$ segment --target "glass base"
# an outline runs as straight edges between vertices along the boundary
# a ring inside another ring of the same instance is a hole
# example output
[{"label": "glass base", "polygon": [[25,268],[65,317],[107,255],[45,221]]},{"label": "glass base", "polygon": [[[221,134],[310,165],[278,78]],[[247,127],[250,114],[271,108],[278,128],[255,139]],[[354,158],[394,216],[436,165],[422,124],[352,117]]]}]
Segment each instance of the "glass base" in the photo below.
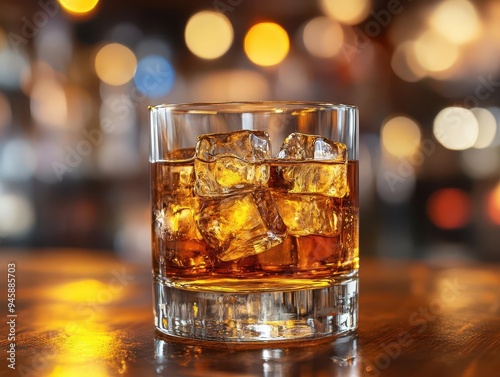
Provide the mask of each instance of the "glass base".
[{"label": "glass base", "polygon": [[154,305],[155,323],[158,330],[167,335],[175,337],[224,342],[275,342],[301,340],[310,340],[347,334],[355,330],[357,326],[358,296],[358,276],[336,282],[328,287],[303,290],[243,293],[195,291],[180,289],[158,280],[154,281]]}]

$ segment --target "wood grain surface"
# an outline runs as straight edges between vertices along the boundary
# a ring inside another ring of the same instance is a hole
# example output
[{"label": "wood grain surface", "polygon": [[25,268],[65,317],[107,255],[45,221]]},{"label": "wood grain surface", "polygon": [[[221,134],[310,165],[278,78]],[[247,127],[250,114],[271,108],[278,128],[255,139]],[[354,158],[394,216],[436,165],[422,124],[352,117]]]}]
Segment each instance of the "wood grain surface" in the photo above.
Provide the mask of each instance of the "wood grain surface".
[{"label": "wood grain surface", "polygon": [[154,330],[151,299],[151,275],[149,266],[126,263],[100,252],[60,250],[0,250],[1,288],[1,321],[0,348],[2,355],[9,355],[9,327],[7,314],[7,263],[16,263],[15,369],[11,369],[5,356],[0,359],[0,375],[45,377],[164,376],[422,376],[500,377],[500,265],[429,266],[418,262],[403,262],[363,260],[361,267],[359,330],[354,335],[319,343],[304,342],[288,346],[272,345],[243,349],[229,345],[216,346],[197,342],[173,342],[157,335]]}]

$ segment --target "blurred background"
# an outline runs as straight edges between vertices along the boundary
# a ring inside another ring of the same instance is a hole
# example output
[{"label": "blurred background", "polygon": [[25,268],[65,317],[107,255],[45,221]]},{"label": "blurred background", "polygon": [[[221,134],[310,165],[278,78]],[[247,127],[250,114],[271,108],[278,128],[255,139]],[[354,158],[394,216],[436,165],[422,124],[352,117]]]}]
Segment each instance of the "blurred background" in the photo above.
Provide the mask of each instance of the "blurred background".
[{"label": "blurred background", "polygon": [[361,255],[366,256],[423,259],[434,261],[500,261],[500,1],[422,0],[199,0],[195,1],[123,0],[0,0],[0,249],[63,247],[111,251],[128,260],[150,261],[149,146],[148,105],[172,102],[281,99],[330,101],[354,104],[360,107],[360,133]]}]

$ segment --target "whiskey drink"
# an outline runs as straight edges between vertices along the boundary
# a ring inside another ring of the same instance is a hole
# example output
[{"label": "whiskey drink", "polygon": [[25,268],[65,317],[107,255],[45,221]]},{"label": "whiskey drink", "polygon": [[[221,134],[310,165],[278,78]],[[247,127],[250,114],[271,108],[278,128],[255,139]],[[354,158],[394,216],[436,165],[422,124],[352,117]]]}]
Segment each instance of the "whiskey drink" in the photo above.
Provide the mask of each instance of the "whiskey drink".
[{"label": "whiskey drink", "polygon": [[[280,242],[264,251],[253,255],[221,259],[219,250],[208,245],[197,226],[195,219],[205,199],[194,194],[194,157],[182,162],[156,162],[151,165],[153,214],[153,261],[155,275],[167,278],[170,284],[186,289],[236,292],[298,289],[310,286],[328,286],[331,278],[358,268],[358,202],[357,193],[358,161],[347,162],[348,193],[343,198],[319,197],[311,203],[311,194],[287,194],[283,180],[278,177],[283,169],[309,163],[287,163],[271,160],[265,163],[271,172],[268,186],[271,190],[271,206],[278,202],[278,210],[286,202],[290,203],[287,213],[279,214],[292,227]],[[250,207],[243,198],[236,203],[243,207]],[[229,226],[241,216],[233,213],[234,218],[229,219]],[[217,213],[212,213],[213,221],[219,221]],[[313,227],[312,234],[308,234],[307,227]]]},{"label": "whiskey drink", "polygon": [[[167,111],[161,106],[152,109],[153,150],[151,161],[152,208],[152,246],[156,327],[162,332],[171,336],[230,342],[290,341],[345,334],[357,327],[357,273],[359,266],[359,247],[358,162],[351,150],[353,143],[346,143],[306,131],[315,131],[299,124],[289,135],[278,134],[270,128],[232,129],[226,124],[222,132],[210,133],[197,132],[189,143],[162,142],[173,145],[160,151],[158,139],[165,138],[165,132],[158,129],[156,112]],[[224,120],[240,110],[243,104],[218,104],[226,109]],[[276,103],[248,103],[243,108],[255,106],[265,113],[271,112]],[[291,120],[297,117],[296,107],[303,104],[288,105],[281,103]],[[321,112],[323,105],[313,106],[314,111]]]}]

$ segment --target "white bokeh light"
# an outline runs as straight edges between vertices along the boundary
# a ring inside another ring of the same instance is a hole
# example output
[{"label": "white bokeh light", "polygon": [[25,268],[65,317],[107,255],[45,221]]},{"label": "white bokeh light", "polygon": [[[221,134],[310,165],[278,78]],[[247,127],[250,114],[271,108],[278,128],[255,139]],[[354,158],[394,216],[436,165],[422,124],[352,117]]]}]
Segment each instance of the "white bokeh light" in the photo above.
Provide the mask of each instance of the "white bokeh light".
[{"label": "white bokeh light", "polygon": [[495,137],[497,130],[497,126],[495,118],[493,114],[489,110],[482,108],[473,108],[471,110],[475,116],[478,122],[478,136],[476,141],[473,146],[475,148],[480,149],[489,147],[492,143]]},{"label": "white bokeh light", "polygon": [[473,112],[467,109],[459,107],[447,107],[440,111],[434,120],[433,131],[435,138],[446,148],[452,150],[464,150],[473,147],[478,137],[479,129],[478,122]]},{"label": "white bokeh light", "polygon": [[31,229],[34,224],[35,216],[33,207],[29,201],[25,197],[18,194],[8,193],[0,194],[0,236],[5,237],[14,237],[22,235]]}]

